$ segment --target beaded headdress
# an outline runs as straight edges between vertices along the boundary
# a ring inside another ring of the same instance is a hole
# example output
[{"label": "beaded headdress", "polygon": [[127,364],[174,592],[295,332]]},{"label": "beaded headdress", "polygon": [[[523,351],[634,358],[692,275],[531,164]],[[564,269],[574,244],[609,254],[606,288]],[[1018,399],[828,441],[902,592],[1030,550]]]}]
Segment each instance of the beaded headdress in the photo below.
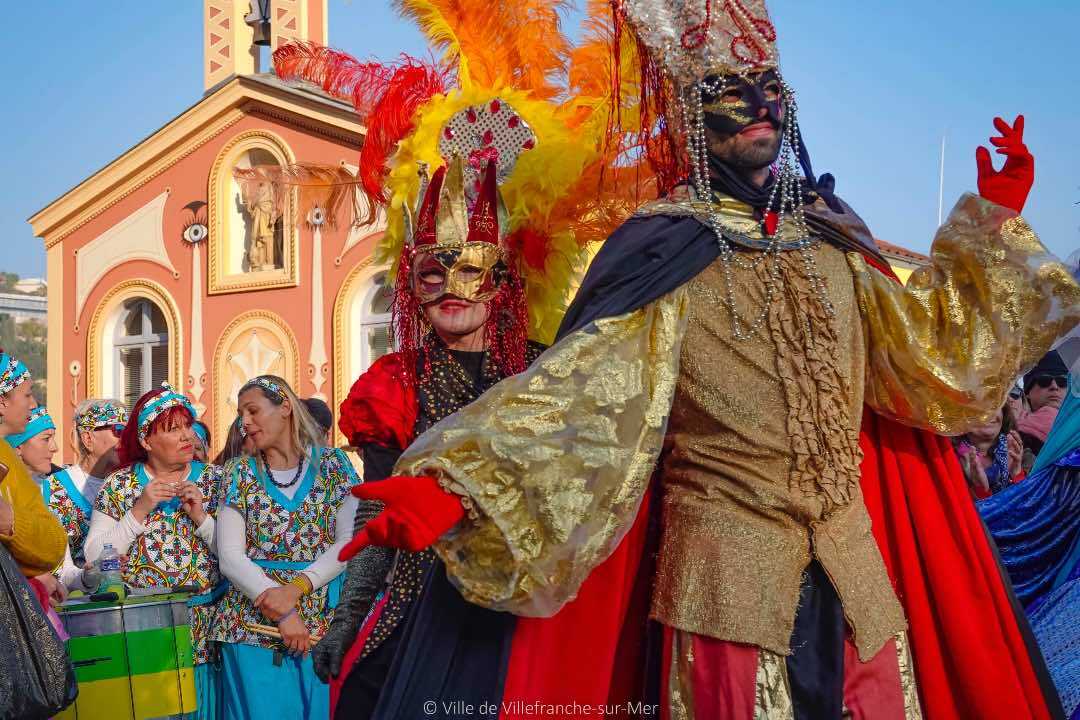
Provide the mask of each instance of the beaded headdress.
[{"label": "beaded headdress", "polygon": [[720,97],[727,82],[734,76],[743,77],[774,70],[781,87],[780,102],[782,115],[779,154],[772,168],[774,181],[761,218],[765,241],[757,249],[764,251],[768,263],[765,301],[754,317],[744,317],[736,310],[729,280],[724,302],[731,316],[733,336],[741,341],[759,332],[769,312],[772,299],[779,290],[772,280],[781,250],[800,250],[816,293],[830,316],[834,311],[811,254],[812,239],[802,207],[810,196],[804,190],[817,187],[798,125],[795,93],[779,73],[776,29],[770,21],[765,0],[610,0],[616,20],[616,54],[620,51],[619,37],[624,29],[633,32],[638,49],[641,142],[665,192],[687,180],[696,215],[713,230],[720,249],[719,258],[725,267],[754,262],[741,259],[728,238],[739,235],[726,226],[724,216],[710,204],[713,199],[709,167],[709,150],[705,120],[705,97]]},{"label": "beaded headdress", "polygon": [[193,420],[197,417],[197,412],[187,397],[177,392],[167,383],[161,383],[163,391],[141,409],[137,420],[138,424],[138,434],[140,439],[145,438],[152,423],[166,411],[175,407],[182,407],[188,410]]},{"label": "beaded headdress", "polygon": [[711,75],[742,75],[776,68],[778,63],[775,28],[769,19],[764,0],[612,0],[616,13],[623,15],[639,40],[676,85],[689,86]]},{"label": "beaded headdress", "polygon": [[22,383],[32,378],[27,367],[21,361],[5,352],[0,352],[0,395],[6,394]]},{"label": "beaded headdress", "polygon": [[254,387],[258,387],[270,392],[282,402],[287,398],[286,394],[279,384],[269,377],[265,376],[259,376],[249,380],[238,390],[238,397],[246,391]]},{"label": "beaded headdress", "polygon": [[76,416],[75,421],[76,427],[80,430],[94,430],[98,428],[109,427],[121,429],[127,423],[127,412],[122,406],[112,401],[106,401],[99,403],[92,404],[81,413]]},{"label": "beaded headdress", "polygon": [[55,425],[51,417],[44,406],[37,406],[31,411],[28,423],[24,431],[20,433],[8,435],[6,439],[10,446],[14,448],[18,447],[34,436],[49,429],[55,429]]}]

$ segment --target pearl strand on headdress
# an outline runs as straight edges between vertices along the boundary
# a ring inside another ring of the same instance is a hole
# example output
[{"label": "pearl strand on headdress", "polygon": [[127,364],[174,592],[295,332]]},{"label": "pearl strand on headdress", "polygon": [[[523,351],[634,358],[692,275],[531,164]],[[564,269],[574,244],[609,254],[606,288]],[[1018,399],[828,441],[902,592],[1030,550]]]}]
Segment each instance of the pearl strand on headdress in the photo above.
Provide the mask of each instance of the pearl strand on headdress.
[{"label": "pearl strand on headdress", "polygon": [[[778,192],[780,196],[777,230],[764,250],[748,258],[734,249],[725,236],[722,214],[713,208],[708,169],[708,151],[702,98],[703,90],[716,94],[720,87],[714,87],[706,80],[696,83],[679,95],[679,108],[691,166],[692,191],[696,200],[709,206],[704,220],[716,236],[724,281],[723,303],[731,313],[733,337],[737,340],[745,340],[758,333],[764,325],[773,301],[783,284],[779,264],[780,253],[787,249],[796,249],[800,252],[811,289],[817,294],[830,318],[836,313],[828,294],[827,286],[818,269],[813,252],[816,243],[809,230],[802,207],[798,175],[796,171],[799,130],[796,115],[797,106],[793,90],[781,79],[785,108],[780,151],[777,166],[777,180],[774,184],[765,211],[774,206]],[[753,320],[748,321],[736,309],[734,294],[733,265],[752,270],[762,263],[766,264],[764,286],[765,302]],[[785,239],[789,226],[795,236],[789,240]]]}]

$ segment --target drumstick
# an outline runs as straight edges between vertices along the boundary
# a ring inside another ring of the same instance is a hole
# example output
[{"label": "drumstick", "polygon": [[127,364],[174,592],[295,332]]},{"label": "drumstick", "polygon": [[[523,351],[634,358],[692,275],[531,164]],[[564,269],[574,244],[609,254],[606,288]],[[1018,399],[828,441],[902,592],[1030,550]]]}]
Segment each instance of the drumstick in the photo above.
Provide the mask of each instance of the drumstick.
[{"label": "drumstick", "polygon": [[[282,639],[279,629],[273,626],[255,623],[246,623],[246,627],[253,632],[278,639]],[[311,642],[313,645],[319,642],[323,636],[311,634],[310,637]]]}]

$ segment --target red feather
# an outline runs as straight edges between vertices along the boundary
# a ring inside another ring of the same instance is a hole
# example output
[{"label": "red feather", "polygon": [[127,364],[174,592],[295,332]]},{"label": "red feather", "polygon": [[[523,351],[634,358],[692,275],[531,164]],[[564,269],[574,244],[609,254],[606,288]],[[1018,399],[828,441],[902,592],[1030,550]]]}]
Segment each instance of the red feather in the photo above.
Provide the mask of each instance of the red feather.
[{"label": "red feather", "polygon": [[449,71],[404,55],[395,63],[361,62],[349,54],[309,42],[297,42],[280,46],[273,54],[275,73],[284,80],[304,80],[314,83],[331,95],[351,102],[367,125],[367,132],[360,157],[358,176],[362,188],[369,201],[371,216],[365,220],[372,221],[377,207],[386,205],[389,200],[384,187],[388,160],[399,142],[413,130],[416,110],[436,94],[445,93]]},{"label": "red feather", "polygon": [[388,172],[387,162],[400,141],[414,129],[417,110],[434,96],[445,92],[448,79],[446,71],[402,55],[402,62],[395,70],[385,85],[368,118],[367,133],[361,153],[358,174],[362,187],[370,202],[371,207],[387,205],[389,200],[383,183]]}]

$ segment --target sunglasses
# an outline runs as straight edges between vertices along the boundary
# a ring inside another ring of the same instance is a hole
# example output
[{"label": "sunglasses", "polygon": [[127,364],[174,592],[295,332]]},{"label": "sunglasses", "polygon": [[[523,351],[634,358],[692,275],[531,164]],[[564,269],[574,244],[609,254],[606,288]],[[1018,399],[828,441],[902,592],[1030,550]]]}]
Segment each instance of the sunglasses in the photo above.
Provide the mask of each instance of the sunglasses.
[{"label": "sunglasses", "polygon": [[1062,389],[1066,388],[1068,384],[1068,378],[1064,376],[1044,376],[1033,379],[1033,384],[1038,387],[1043,389],[1047,389],[1053,384]]},{"label": "sunglasses", "polygon": [[111,425],[101,426],[94,428],[94,432],[101,431],[111,431],[115,437],[119,438],[121,436],[124,426],[118,424],[116,425]]}]

